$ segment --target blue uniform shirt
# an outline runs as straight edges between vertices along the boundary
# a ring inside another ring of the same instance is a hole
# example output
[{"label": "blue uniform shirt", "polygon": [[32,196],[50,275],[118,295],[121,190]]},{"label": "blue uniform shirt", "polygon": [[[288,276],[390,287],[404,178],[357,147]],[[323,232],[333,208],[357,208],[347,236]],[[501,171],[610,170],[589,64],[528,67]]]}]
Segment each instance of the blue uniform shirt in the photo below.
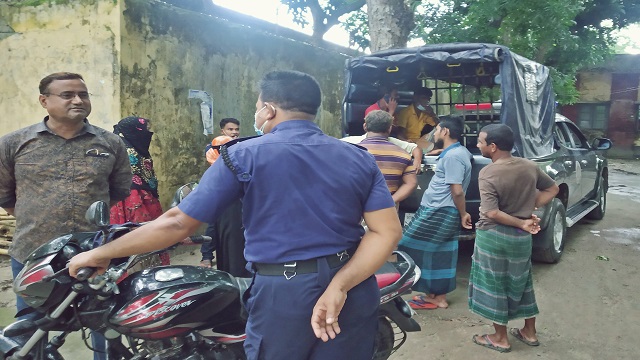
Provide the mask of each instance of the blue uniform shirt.
[{"label": "blue uniform shirt", "polygon": [[428,188],[423,195],[421,205],[431,208],[451,207],[455,207],[450,187],[451,184],[461,184],[466,194],[471,178],[471,163],[472,155],[467,149],[458,142],[447,147],[439,156],[436,165],[435,173],[431,180]]},{"label": "blue uniform shirt", "polygon": [[305,120],[291,120],[278,124],[269,134],[229,146],[229,155],[233,165],[237,170],[237,176],[221,161],[216,161],[205,173],[195,191],[184,199],[178,208],[189,216],[206,223],[212,223],[234,199],[241,197],[243,201],[243,221],[245,228],[245,257],[247,261],[262,263],[277,263],[309,259],[336,253],[357,246],[364,231],[360,223],[363,213],[393,207],[394,203],[388,190],[384,179],[372,155],[365,150],[326,135],[313,122]]}]

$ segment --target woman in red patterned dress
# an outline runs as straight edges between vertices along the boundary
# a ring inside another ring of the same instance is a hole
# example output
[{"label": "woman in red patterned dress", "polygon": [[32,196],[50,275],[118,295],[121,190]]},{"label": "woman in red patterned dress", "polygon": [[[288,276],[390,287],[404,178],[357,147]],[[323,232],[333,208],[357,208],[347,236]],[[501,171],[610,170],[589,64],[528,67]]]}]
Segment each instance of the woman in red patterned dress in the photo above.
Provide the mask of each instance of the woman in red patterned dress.
[{"label": "woman in red patterned dress", "polygon": [[[114,126],[114,133],[120,136],[126,145],[133,176],[129,196],[112,207],[110,213],[110,223],[115,224],[120,224],[128,222],[134,222],[139,223],[154,220],[162,214],[162,210],[157,189],[158,184],[149,150],[150,143],[153,133],[148,128],[148,119],[135,116],[131,116],[123,119]],[[162,265],[169,265],[169,253],[162,253],[160,257]]]}]

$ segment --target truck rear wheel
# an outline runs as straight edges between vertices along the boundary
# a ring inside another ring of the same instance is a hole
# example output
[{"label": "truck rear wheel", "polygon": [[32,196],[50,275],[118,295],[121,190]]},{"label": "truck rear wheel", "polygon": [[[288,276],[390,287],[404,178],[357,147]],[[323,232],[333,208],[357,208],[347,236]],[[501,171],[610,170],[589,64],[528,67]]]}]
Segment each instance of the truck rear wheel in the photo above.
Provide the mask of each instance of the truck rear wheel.
[{"label": "truck rear wheel", "polygon": [[540,248],[532,254],[532,259],[538,261],[546,263],[557,263],[559,260],[562,254],[565,242],[566,232],[566,212],[564,206],[560,199],[554,198],[551,204],[551,208],[552,210],[549,223],[546,228],[534,236],[537,242],[541,244]]}]

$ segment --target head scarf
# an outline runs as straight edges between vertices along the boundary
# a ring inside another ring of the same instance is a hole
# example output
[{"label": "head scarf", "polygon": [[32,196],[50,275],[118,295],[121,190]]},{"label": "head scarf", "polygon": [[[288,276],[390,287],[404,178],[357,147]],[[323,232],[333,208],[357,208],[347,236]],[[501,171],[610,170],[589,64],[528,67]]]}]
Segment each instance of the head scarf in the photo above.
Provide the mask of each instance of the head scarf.
[{"label": "head scarf", "polygon": [[133,147],[141,156],[150,157],[149,148],[153,133],[148,130],[148,120],[146,119],[134,116],[130,116],[123,119],[114,126],[114,132],[122,137],[125,143],[129,147]]},{"label": "head scarf", "polygon": [[114,133],[120,136],[123,140],[126,146],[133,175],[131,189],[137,189],[150,191],[158,199],[157,184],[157,179],[153,167],[153,163],[149,151],[150,144],[153,133],[148,130],[148,120],[137,116],[131,116],[123,119],[114,126]]}]

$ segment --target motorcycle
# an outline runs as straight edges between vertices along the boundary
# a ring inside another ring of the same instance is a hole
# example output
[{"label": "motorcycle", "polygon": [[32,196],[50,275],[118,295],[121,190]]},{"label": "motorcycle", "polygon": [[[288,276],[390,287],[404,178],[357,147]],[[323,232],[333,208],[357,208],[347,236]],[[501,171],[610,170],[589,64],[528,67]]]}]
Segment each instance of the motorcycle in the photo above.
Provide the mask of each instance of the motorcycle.
[{"label": "motorcycle", "polygon": [[[23,269],[14,281],[14,289],[41,317],[36,320],[19,320],[4,328],[0,335],[0,360],[46,359],[64,360],[59,351],[69,333],[81,331],[89,330],[100,333],[106,338],[108,359],[205,360],[245,359],[243,344],[247,316],[241,296],[251,283],[251,279],[234,277],[225,272],[196,266],[169,265],[145,269],[131,274],[127,272],[153,253],[112,260],[105,273],[91,278],[94,270],[87,268],[80,269],[77,279],[70,277],[66,263],[76,254],[92,249],[96,244],[96,239],[114,239],[142,225],[109,226],[108,205],[103,202],[96,202],[87,210],[86,219],[102,229],[99,233],[74,233],[59,237],[40,247],[29,256]],[[400,296],[408,291],[421,275],[409,255],[396,251],[399,261],[385,264],[376,274],[381,294],[378,328],[374,360],[386,359],[405,342],[407,332],[420,331],[420,327],[412,317],[412,310]],[[179,202],[188,188],[181,187],[174,199]],[[207,239],[193,237],[186,242],[197,243]],[[48,340],[48,334],[53,331],[62,332]]]}]

